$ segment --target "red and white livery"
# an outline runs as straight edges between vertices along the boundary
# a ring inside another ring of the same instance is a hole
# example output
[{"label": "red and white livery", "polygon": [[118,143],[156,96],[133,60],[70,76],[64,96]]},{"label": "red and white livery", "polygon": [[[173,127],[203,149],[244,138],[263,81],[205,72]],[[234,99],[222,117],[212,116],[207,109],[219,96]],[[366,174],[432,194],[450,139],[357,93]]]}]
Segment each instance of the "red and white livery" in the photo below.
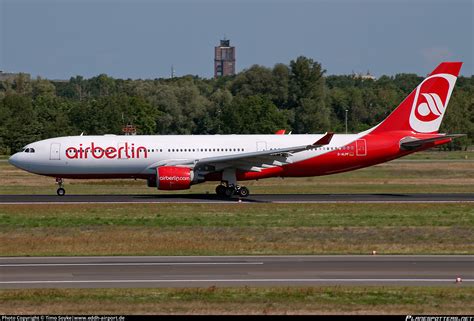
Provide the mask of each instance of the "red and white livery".
[{"label": "red and white livery", "polygon": [[435,146],[447,143],[459,135],[440,134],[438,131],[461,67],[462,62],[444,62],[439,65],[387,118],[375,127],[357,134],[323,134],[285,135],[283,131],[270,135],[195,135],[117,136],[113,135],[95,136],[74,136],[53,138],[32,143],[26,146],[19,152],[10,157],[9,162],[17,167],[36,174],[55,177],[59,185],[57,195],[64,195],[63,178],[137,178],[146,179],[149,186],[164,190],[178,190],[189,189],[192,185],[208,181],[220,182],[216,189],[217,194],[229,197],[233,195],[248,196],[249,190],[237,182],[274,177],[304,177],[333,174],[357,169],[381,163]]}]

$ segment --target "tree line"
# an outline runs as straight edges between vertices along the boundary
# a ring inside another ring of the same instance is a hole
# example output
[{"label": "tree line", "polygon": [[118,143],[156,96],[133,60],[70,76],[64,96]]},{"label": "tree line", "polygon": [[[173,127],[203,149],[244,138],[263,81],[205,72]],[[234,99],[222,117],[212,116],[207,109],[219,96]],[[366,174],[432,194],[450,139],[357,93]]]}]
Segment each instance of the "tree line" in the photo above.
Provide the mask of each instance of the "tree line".
[{"label": "tree line", "polygon": [[[345,118],[347,109],[348,132],[359,132],[375,125],[386,117],[424,78],[414,74],[398,74],[394,76],[382,76],[376,80],[350,75],[327,75],[321,64],[309,58],[301,56],[287,64],[278,63],[272,68],[255,65],[233,76],[209,79],[189,75],[170,79],[115,79],[104,74],[88,79],[79,76],[73,77],[68,81],[52,81],[40,78],[32,79],[26,74],[20,74],[11,80],[0,81],[0,153],[9,154],[16,151],[24,145],[37,140],[60,136],[86,134],[84,135],[121,134],[124,125],[129,124],[136,126],[138,134],[270,134],[282,128],[293,133],[321,133],[326,131],[345,132]],[[462,149],[471,145],[474,134],[474,77],[459,77],[440,131],[452,133],[466,133],[468,137],[460,139],[445,148]]]}]

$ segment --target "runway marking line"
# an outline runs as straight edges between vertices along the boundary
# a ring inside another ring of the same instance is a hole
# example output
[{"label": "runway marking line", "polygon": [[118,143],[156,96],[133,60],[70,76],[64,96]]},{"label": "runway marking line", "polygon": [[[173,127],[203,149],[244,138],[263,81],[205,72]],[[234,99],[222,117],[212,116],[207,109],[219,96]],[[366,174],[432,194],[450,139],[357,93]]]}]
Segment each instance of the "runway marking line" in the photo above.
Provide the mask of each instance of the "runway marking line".
[{"label": "runway marking line", "polygon": [[147,262],[139,263],[141,262],[129,263],[102,263],[98,262],[96,263],[35,263],[13,264],[0,264],[0,267],[29,267],[68,266],[167,266],[190,265],[263,265],[265,262],[168,262]]},{"label": "runway marking line", "polygon": [[382,258],[415,259],[451,258],[454,259],[466,258],[474,260],[474,255],[465,254],[457,254],[453,255],[449,254],[390,254],[382,254],[375,256],[371,254],[340,254],[338,255],[324,254],[322,255],[238,255],[220,256],[206,255],[200,256],[193,255],[152,256],[41,256],[21,257],[9,256],[0,257],[0,261],[5,260],[47,260],[70,259],[74,260],[79,259],[108,259],[112,260],[131,259],[174,259],[178,258],[193,259],[210,259],[227,259],[231,258],[240,259],[246,258],[255,259],[281,258],[302,259],[335,258],[348,259],[346,258],[357,259],[363,259],[368,258],[377,260]]},{"label": "runway marking line", "polygon": [[[446,282],[455,283],[455,278],[449,279],[383,279],[377,278],[371,279],[367,278],[361,279],[337,279],[333,278],[329,279],[313,278],[315,279],[149,279],[143,280],[139,279],[135,280],[120,280],[122,279],[114,280],[42,280],[20,281],[0,281],[0,284],[50,284],[73,283],[177,283],[190,282],[194,283],[215,282],[230,282],[234,283],[245,282]],[[463,279],[463,282],[474,282],[474,279]]]}]

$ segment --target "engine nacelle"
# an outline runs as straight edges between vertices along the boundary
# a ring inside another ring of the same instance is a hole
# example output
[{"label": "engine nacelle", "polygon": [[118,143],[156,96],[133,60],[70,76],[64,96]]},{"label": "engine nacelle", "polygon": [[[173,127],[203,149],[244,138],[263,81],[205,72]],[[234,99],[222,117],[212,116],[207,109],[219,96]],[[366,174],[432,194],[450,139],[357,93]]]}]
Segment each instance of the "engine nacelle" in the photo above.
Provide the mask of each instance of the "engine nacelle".
[{"label": "engine nacelle", "polygon": [[163,190],[180,190],[189,189],[193,180],[194,175],[190,168],[183,167],[169,166],[163,166],[157,168],[157,175],[156,180],[158,189]]}]

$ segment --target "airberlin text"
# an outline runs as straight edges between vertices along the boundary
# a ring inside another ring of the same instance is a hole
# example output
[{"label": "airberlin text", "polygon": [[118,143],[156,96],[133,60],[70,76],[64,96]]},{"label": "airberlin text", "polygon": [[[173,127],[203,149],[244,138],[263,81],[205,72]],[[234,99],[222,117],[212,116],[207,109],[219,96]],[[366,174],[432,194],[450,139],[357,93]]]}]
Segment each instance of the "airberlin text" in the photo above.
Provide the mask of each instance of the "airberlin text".
[{"label": "airberlin text", "polygon": [[133,143],[131,144],[125,143],[124,145],[117,148],[115,147],[107,147],[103,148],[99,146],[95,146],[95,142],[91,142],[90,146],[84,147],[81,143],[78,148],[74,147],[70,147],[66,149],[65,153],[67,158],[72,159],[86,159],[91,158],[100,159],[104,158],[113,159],[126,159],[130,158],[134,159],[143,158],[147,158],[148,154],[147,150],[144,146],[136,147]]}]

